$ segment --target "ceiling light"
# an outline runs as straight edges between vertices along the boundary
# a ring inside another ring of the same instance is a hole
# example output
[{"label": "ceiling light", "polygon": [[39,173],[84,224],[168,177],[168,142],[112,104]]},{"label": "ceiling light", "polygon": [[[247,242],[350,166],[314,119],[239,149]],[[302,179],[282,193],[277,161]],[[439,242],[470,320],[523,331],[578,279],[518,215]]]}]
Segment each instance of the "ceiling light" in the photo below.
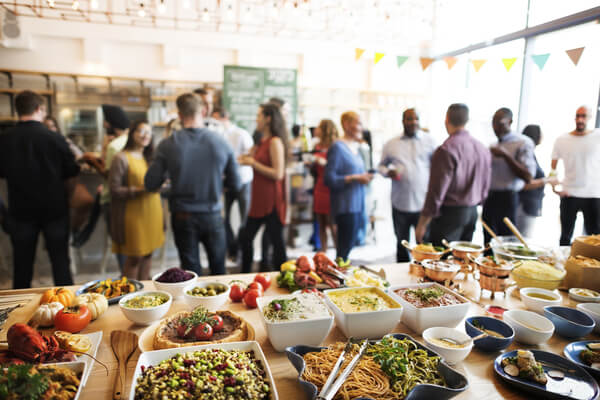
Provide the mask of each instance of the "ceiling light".
[{"label": "ceiling light", "polygon": [[160,14],[164,14],[166,11],[166,6],[164,0],[161,0],[158,5],[158,11]]},{"label": "ceiling light", "polygon": [[204,8],[202,15],[202,21],[205,22],[209,22],[210,18],[210,16],[207,8]]},{"label": "ceiling light", "polygon": [[183,8],[185,9],[189,9],[191,5],[190,2],[190,0],[183,0]]},{"label": "ceiling light", "polygon": [[98,8],[98,0],[91,0],[90,3],[91,8],[95,10],[96,9]]},{"label": "ceiling light", "polygon": [[231,4],[229,4],[227,8],[227,16],[229,19],[233,19],[234,17],[234,13],[233,8]]},{"label": "ceiling light", "polygon": [[142,2],[140,5],[140,9],[138,11],[138,15],[140,18],[144,18],[146,15],[146,13],[144,9],[144,5]]},{"label": "ceiling light", "polygon": [[79,8],[79,2],[78,0],[74,0],[72,4],[72,9],[74,10],[78,10]]},{"label": "ceiling light", "polygon": [[279,10],[275,1],[273,4],[273,7],[270,8],[270,16],[275,19],[276,18],[278,17]]},{"label": "ceiling light", "polygon": [[55,6],[55,1],[53,0],[47,0],[48,6],[52,8],[56,7]]}]

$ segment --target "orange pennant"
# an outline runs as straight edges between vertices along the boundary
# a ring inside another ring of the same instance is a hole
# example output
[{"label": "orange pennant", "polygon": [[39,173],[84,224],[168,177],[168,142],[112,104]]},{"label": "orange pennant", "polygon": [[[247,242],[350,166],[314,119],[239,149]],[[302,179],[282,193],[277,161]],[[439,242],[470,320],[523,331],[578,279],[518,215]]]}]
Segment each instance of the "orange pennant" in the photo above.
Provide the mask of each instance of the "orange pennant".
[{"label": "orange pennant", "polygon": [[422,66],[423,71],[425,71],[428,67],[434,60],[433,58],[420,57],[420,62]]},{"label": "orange pennant", "polygon": [[580,47],[582,48],[570,49],[572,50],[566,50],[566,52],[569,57],[574,64],[576,66],[577,66],[581,56],[584,49],[584,47]]},{"label": "orange pennant", "polygon": [[355,60],[359,60],[365,51],[365,49],[357,48],[355,50]]},{"label": "orange pennant", "polygon": [[472,63],[476,72],[480,72],[479,71],[486,62],[488,60],[484,59],[478,59],[476,60],[471,60]]},{"label": "orange pennant", "polygon": [[374,63],[376,64],[384,57],[384,53],[377,53],[376,51],[374,58]]},{"label": "orange pennant", "polygon": [[448,68],[450,71],[457,62],[459,60],[455,57],[445,57],[444,60],[447,64]]}]

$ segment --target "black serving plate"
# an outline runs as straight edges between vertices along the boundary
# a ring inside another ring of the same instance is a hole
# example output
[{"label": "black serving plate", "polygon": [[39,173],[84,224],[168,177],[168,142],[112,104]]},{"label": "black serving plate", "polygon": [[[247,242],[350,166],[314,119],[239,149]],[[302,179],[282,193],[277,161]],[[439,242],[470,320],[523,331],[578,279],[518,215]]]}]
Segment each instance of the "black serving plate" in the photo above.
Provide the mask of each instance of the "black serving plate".
[{"label": "black serving plate", "polygon": [[[448,387],[430,384],[419,384],[412,389],[405,398],[406,400],[429,399],[443,400],[452,398],[467,388],[468,384],[466,377],[448,366],[445,362],[441,361],[438,365],[439,371],[446,381]],[[300,345],[286,348],[286,353],[290,361],[298,372],[298,378],[299,382],[309,399],[313,400],[317,398],[318,391],[317,387],[313,384],[302,379],[302,375],[305,368],[304,355],[310,352],[320,351],[326,347],[317,347]],[[436,353],[422,345],[408,335],[400,334],[390,335],[397,339],[408,339],[415,343],[418,348],[426,350],[428,355],[441,357]],[[377,400],[366,397],[362,397],[354,400]]]},{"label": "black serving plate", "polygon": [[[573,362],[556,354],[539,350],[530,350],[534,355],[536,361],[541,362],[548,381],[545,385],[529,380],[510,376],[504,370],[501,363],[504,358],[517,356],[517,350],[505,353],[498,356],[494,362],[494,370],[504,381],[520,389],[531,393],[540,398],[555,399],[567,399],[590,400],[597,398],[600,390],[596,381],[587,373],[585,369]],[[547,372],[554,369],[564,372],[564,379],[559,379],[551,378]]]},{"label": "black serving plate", "polygon": [[[131,293],[138,292],[144,288],[144,284],[138,280],[132,279],[128,279],[128,281],[134,284],[135,288],[135,292],[126,293],[120,296],[108,299],[107,300],[110,305],[118,303],[122,297]],[[97,280],[91,281],[83,285],[76,291],[76,295],[84,294],[86,289],[95,285],[104,279]],[[117,278],[117,280],[119,279],[121,278]]]}]

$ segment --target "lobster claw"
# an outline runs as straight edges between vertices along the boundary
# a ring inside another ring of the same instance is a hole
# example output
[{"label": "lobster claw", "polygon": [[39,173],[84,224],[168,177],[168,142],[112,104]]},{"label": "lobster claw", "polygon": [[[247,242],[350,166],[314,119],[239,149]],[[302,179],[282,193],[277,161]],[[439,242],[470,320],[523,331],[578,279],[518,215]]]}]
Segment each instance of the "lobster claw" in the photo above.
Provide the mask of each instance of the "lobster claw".
[{"label": "lobster claw", "polygon": [[336,263],[329,258],[325,253],[321,252],[317,252],[314,256],[313,258],[314,262],[317,267],[317,269],[325,268],[327,266],[334,267],[332,268],[336,268],[338,267]]}]

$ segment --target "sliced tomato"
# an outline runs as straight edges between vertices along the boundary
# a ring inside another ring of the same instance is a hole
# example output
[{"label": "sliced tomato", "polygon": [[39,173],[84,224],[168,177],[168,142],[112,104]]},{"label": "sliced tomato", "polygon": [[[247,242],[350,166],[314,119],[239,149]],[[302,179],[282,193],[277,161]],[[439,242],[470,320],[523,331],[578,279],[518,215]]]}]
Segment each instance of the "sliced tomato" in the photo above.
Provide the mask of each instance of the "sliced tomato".
[{"label": "sliced tomato", "polygon": [[212,337],[213,333],[213,329],[209,323],[204,322],[194,327],[193,331],[194,337],[198,340],[208,340]]},{"label": "sliced tomato", "polygon": [[77,305],[70,307],[65,307],[57,313],[54,320],[54,324],[57,330],[66,331],[72,333],[77,333],[84,329],[91,321],[91,313],[86,305]]},{"label": "sliced tomato", "polygon": [[262,297],[262,291],[260,291],[256,289],[249,289],[244,296],[244,302],[248,308],[256,308],[257,306],[257,299],[258,297]]},{"label": "sliced tomato", "polygon": [[254,282],[260,283],[263,287],[264,290],[266,290],[270,287],[272,278],[270,274],[262,273],[255,275]]},{"label": "sliced tomato", "polygon": [[209,317],[208,317],[207,321],[211,326],[212,327],[214,332],[218,332],[222,330],[223,328],[224,322],[222,317],[217,314],[214,314]]}]

